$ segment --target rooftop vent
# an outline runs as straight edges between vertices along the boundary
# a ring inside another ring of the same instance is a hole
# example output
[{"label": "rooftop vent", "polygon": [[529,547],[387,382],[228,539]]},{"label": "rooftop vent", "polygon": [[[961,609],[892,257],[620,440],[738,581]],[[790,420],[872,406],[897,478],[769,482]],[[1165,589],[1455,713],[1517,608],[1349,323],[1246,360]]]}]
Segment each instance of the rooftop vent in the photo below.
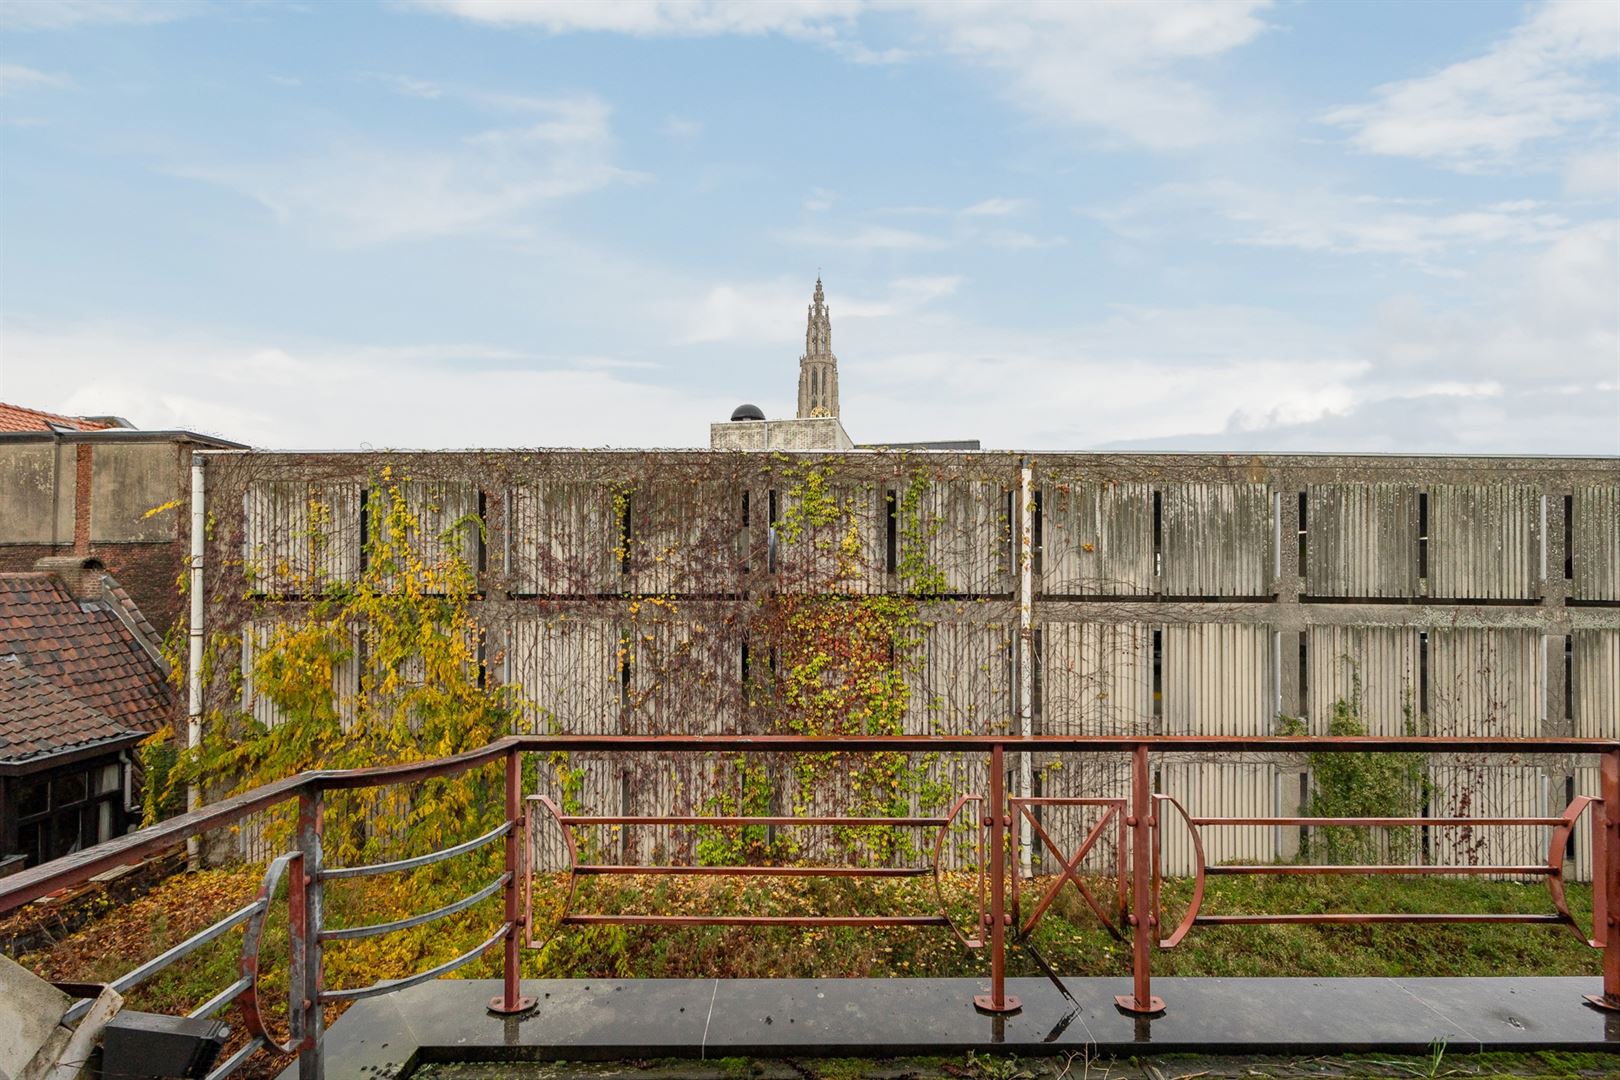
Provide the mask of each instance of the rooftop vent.
[{"label": "rooftop vent", "polygon": [[741,404],[731,414],[730,420],[734,422],[741,421],[763,421],[765,417],[764,413],[758,406],[751,404]]}]

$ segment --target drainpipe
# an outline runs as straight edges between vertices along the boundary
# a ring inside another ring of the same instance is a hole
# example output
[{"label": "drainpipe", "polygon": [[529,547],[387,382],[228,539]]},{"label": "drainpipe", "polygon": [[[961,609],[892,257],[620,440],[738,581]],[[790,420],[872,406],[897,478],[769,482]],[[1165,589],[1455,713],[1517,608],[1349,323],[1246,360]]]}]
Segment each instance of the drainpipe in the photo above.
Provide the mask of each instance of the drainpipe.
[{"label": "drainpipe", "polygon": [[[1030,459],[1025,458],[1021,467],[1018,496],[1020,513],[1019,530],[1020,542],[1018,562],[1020,577],[1018,642],[1019,654],[1019,735],[1026,737],[1033,735],[1032,707],[1034,680],[1033,647],[1033,552],[1034,502],[1033,471]],[[1019,818],[1020,873],[1027,878],[1032,874],[1032,832],[1029,820],[1020,813]],[[1026,750],[1019,754],[1018,794],[1024,798],[1032,797],[1032,754]]]},{"label": "drainpipe", "polygon": [[[203,705],[204,605],[203,561],[206,526],[204,460],[194,452],[191,463],[191,525],[189,571],[189,587],[190,609],[189,632],[187,750],[195,750],[201,742]],[[188,868],[200,869],[200,837],[194,836],[187,839]],[[201,806],[201,795],[199,785],[193,780],[187,787],[187,811],[193,811]]]}]

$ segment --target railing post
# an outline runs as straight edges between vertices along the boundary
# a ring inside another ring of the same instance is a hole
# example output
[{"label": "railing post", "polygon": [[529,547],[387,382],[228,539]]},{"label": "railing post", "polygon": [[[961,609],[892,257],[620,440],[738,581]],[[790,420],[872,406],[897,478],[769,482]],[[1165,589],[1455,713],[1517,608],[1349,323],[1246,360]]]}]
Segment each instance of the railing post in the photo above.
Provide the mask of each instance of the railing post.
[{"label": "railing post", "polygon": [[975,995],[974,1004],[980,1010],[993,1013],[1006,1013],[1018,1010],[1022,1002],[1005,994],[1005,936],[1009,918],[1006,911],[1005,892],[1007,871],[1006,840],[1011,821],[1004,787],[1005,781],[1004,746],[998,742],[992,747],[990,767],[989,791],[983,824],[989,828],[990,836],[990,910],[987,916],[991,954],[991,992],[987,995]]},{"label": "railing post", "polygon": [[1131,866],[1132,909],[1128,919],[1132,928],[1133,956],[1133,994],[1116,996],[1115,1003],[1123,1011],[1144,1015],[1162,1012],[1165,1008],[1163,1000],[1151,994],[1151,956],[1158,930],[1152,907],[1151,843],[1154,809],[1152,797],[1148,746],[1138,743],[1133,752],[1130,815],[1125,822],[1131,830],[1132,849]]},{"label": "railing post", "polygon": [[[321,934],[323,927],[323,887],[321,873],[323,866],[323,792],[316,788],[302,793],[299,800],[297,840],[300,853],[299,872],[289,888],[302,890],[302,964],[293,967],[302,977],[293,994],[299,1017],[298,1031],[301,1035],[298,1060],[300,1080],[324,1080],[322,1039],[324,1019],[321,997],[324,987]],[[290,926],[290,932],[297,933],[298,927]]]},{"label": "railing post", "polygon": [[1594,935],[1603,942],[1603,993],[1585,998],[1590,1003],[1602,1009],[1620,1011],[1620,750],[1603,753],[1600,765],[1600,803],[1593,818],[1593,909]]},{"label": "railing post", "polygon": [[507,879],[504,889],[506,933],[503,943],[503,994],[490,999],[489,1011],[499,1014],[508,1015],[526,1012],[534,1007],[535,999],[522,997],[520,985],[520,950],[523,915],[520,909],[520,880],[523,875],[523,839],[525,832],[522,795],[522,759],[520,750],[513,749],[506,754],[505,795],[505,815],[509,827],[505,839],[505,864]]}]

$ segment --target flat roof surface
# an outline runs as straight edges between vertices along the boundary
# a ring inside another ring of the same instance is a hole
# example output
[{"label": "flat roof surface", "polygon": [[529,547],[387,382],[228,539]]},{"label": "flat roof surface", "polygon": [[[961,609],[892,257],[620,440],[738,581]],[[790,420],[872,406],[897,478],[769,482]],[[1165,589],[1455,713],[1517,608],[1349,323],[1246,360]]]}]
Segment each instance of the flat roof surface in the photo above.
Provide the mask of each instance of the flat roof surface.
[{"label": "flat roof surface", "polygon": [[533,1012],[516,1018],[490,1015],[485,1005],[501,991],[498,980],[441,980],[359,1002],[332,1025],[325,1038],[328,1076],[397,1077],[426,1061],[572,1061],[662,1058],[958,1055],[971,1051],[1025,1055],[1084,1052],[1106,1056],[1178,1053],[1264,1054],[1387,1053],[1428,1054],[1438,1041],[1452,1054],[1497,1050],[1613,1051],[1620,1068],[1620,1015],[1591,1008],[1581,998],[1602,991],[1596,976],[1505,978],[1159,978],[1152,986],[1168,1007],[1152,1020],[1123,1014],[1113,1004],[1114,995],[1130,991],[1128,978],[1065,978],[1068,998],[1047,978],[1009,978],[1007,991],[1023,1000],[1020,1012],[998,1018],[975,1011],[970,998],[989,989],[987,979],[523,980],[523,992],[540,1003]]}]

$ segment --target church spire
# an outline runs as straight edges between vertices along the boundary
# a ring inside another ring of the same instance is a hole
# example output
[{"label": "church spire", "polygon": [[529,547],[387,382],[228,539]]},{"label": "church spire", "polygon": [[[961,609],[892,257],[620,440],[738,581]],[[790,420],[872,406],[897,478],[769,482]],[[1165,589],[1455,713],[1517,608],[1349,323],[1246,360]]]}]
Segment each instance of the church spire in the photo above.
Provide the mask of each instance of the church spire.
[{"label": "church spire", "polygon": [[803,418],[839,415],[837,360],[831,348],[830,309],[826,306],[822,282],[818,273],[812,301],[808,308],[805,352],[801,357],[797,416]]}]

